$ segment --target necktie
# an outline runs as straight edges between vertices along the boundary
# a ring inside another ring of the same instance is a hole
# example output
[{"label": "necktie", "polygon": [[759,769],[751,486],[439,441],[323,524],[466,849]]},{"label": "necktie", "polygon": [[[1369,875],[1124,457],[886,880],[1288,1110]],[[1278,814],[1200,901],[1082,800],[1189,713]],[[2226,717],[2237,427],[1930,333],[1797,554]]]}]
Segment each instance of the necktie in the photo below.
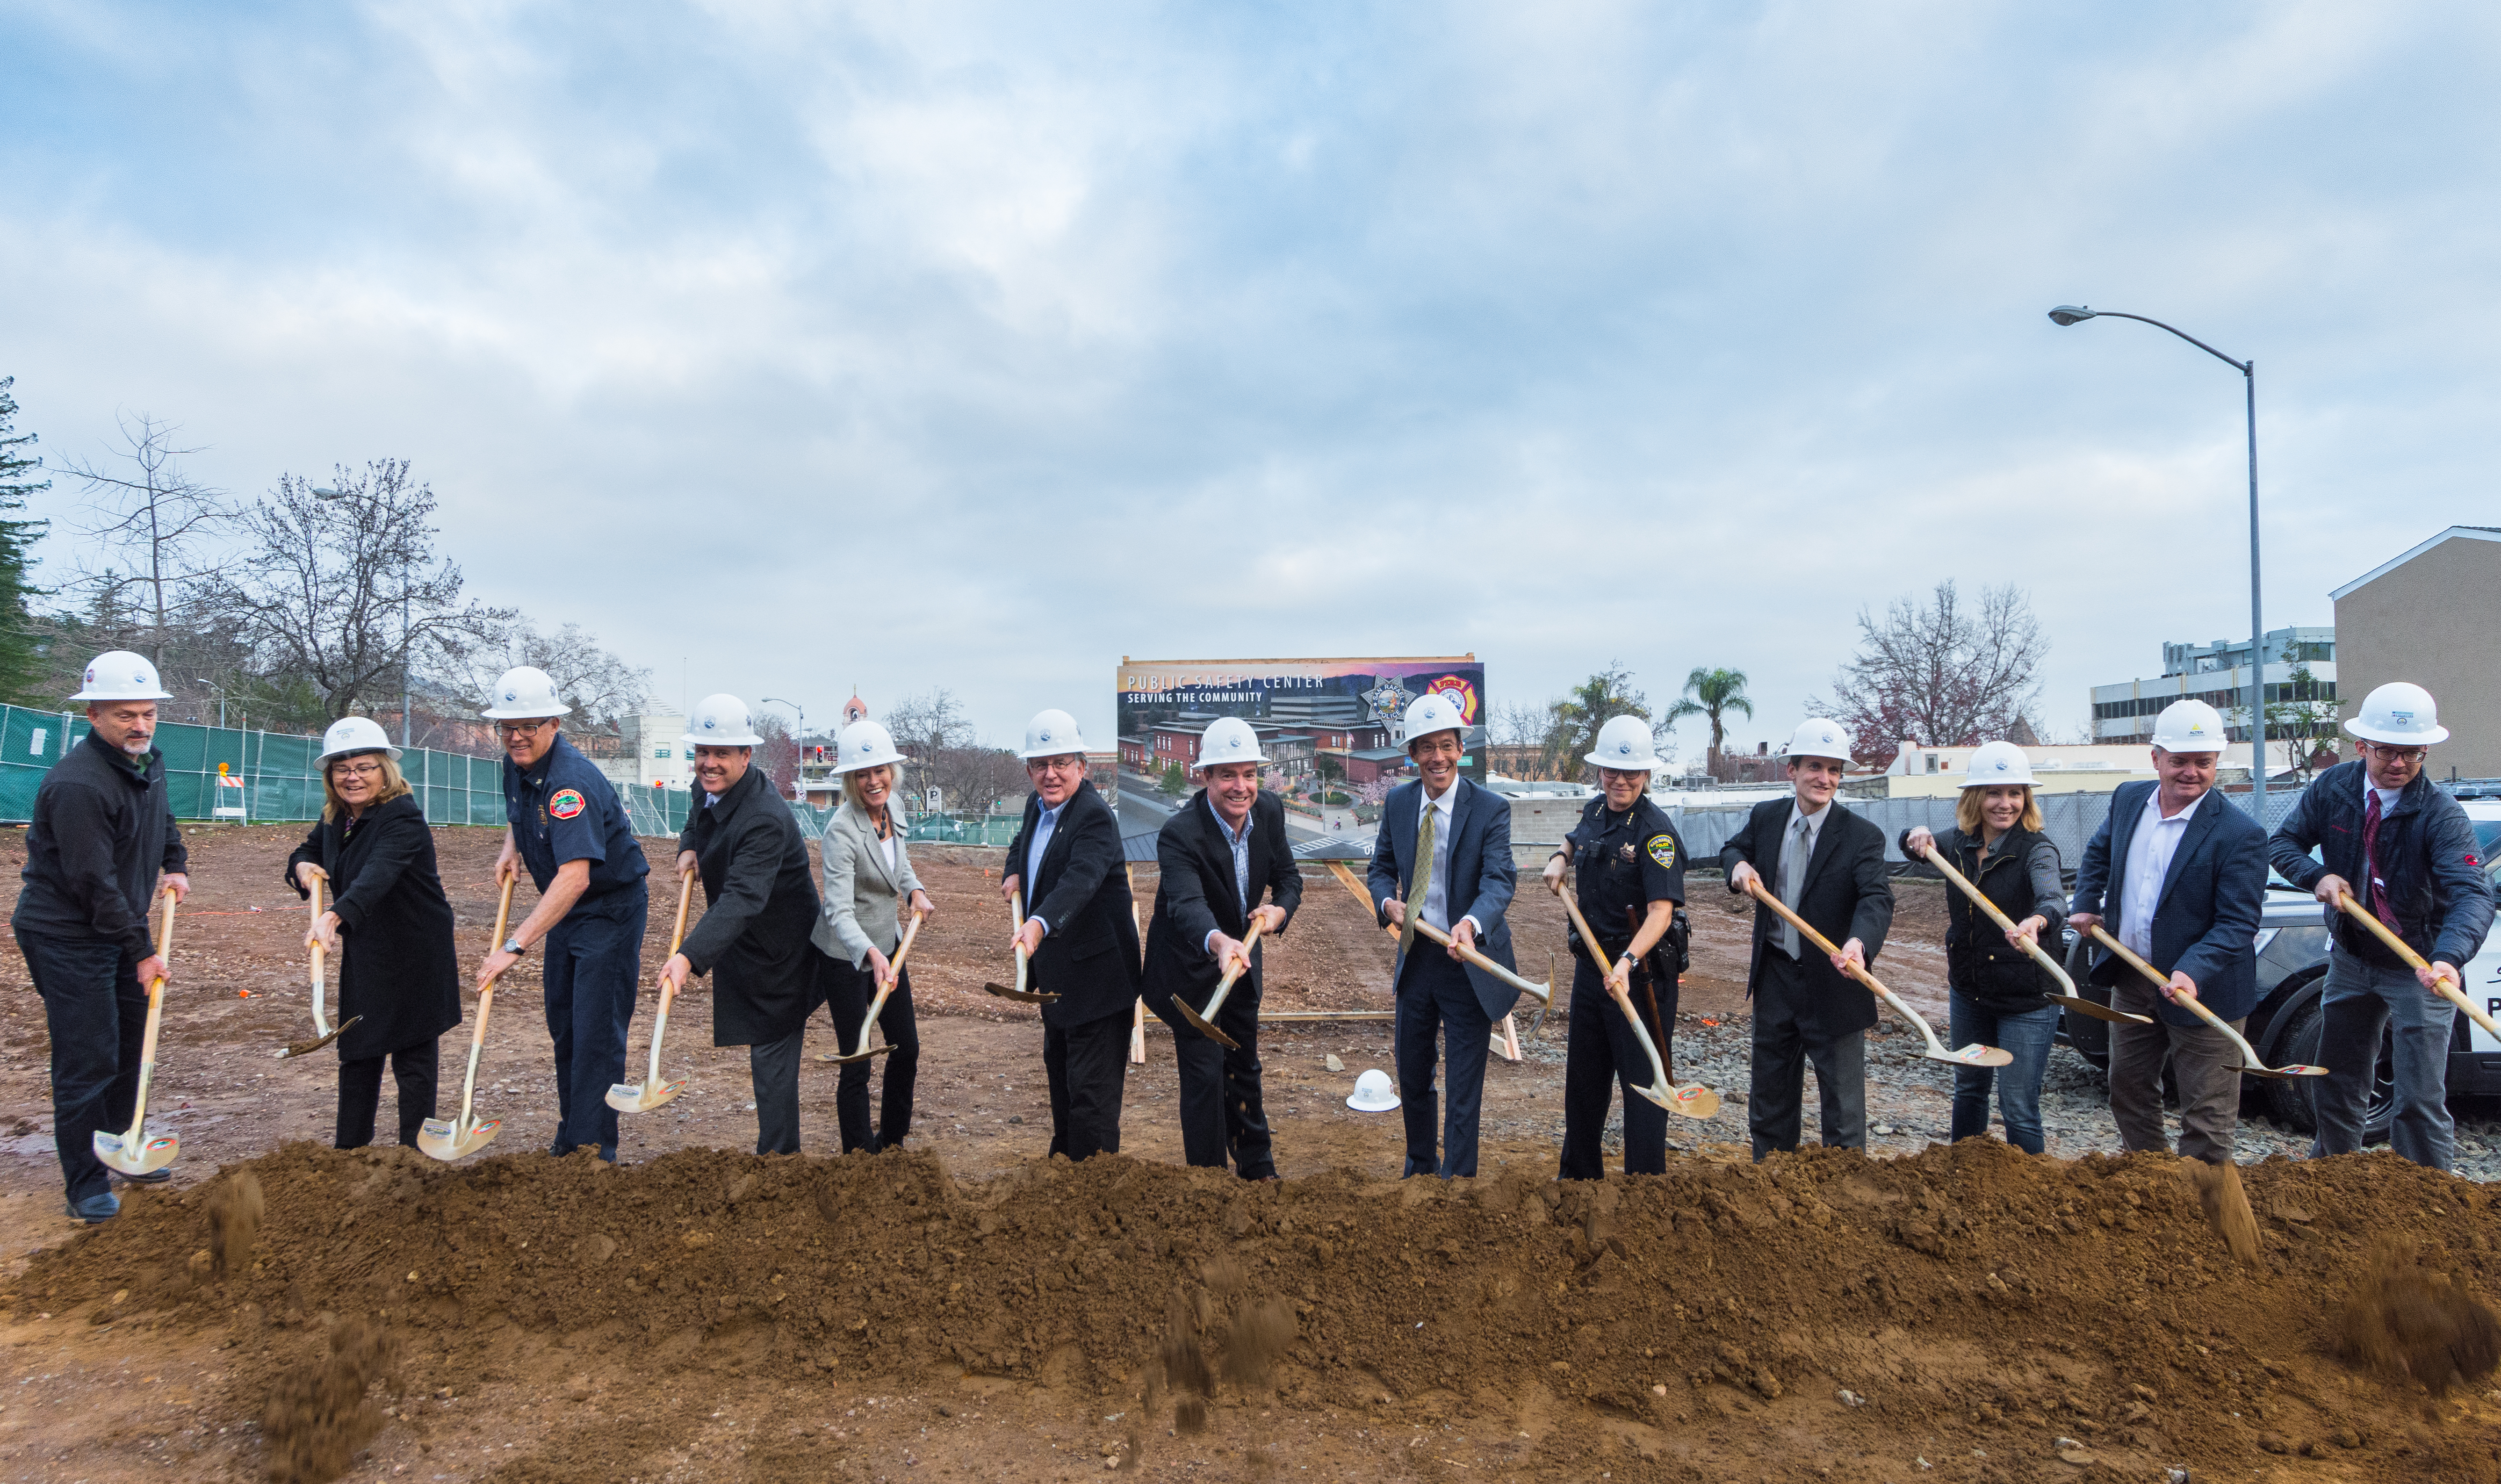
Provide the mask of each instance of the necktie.
[{"label": "necktie", "polygon": [[1434,858],[1437,810],[1428,800],[1423,806],[1417,841],[1417,857],[1412,880],[1399,940],[1399,950],[1403,956],[1411,947],[1431,883]]},{"label": "necktie", "polygon": [[[1783,903],[1794,911],[1801,896],[1803,879],[1809,861],[1809,822],[1804,815],[1793,818],[1789,841],[1782,855],[1779,887]],[[1778,944],[1793,960],[1801,955],[1801,940],[1795,928],[1784,920]]]},{"label": "necktie", "polygon": [[2384,890],[2376,862],[2376,842],[2383,819],[2380,792],[2375,788],[2368,788],[2367,793],[2364,831],[2365,874],[2364,899],[2372,907],[2376,916],[2392,931],[2402,932],[2385,900]]}]

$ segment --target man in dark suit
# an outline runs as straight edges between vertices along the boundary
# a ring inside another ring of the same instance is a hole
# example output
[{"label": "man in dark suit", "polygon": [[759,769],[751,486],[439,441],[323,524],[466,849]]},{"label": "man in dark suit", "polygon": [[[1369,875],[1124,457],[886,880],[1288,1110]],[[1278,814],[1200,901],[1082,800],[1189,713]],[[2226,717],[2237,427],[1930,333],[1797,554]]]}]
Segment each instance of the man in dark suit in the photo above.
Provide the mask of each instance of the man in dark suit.
[{"label": "man in dark suit", "polygon": [[1811,1060],[1818,1082],[1821,1141],[1826,1147],[1866,1147],[1864,1033],[1878,1019],[1875,996],[1848,973],[1846,965],[1870,968],[1889,928],[1893,906],[1881,828],[1833,802],[1850,759],[1850,738],[1836,722],[1813,717],[1798,728],[1786,752],[1794,798],[1757,805],[1720,853],[1730,891],[1742,892],[1756,879],[1842,950],[1837,956],[1822,953],[1767,907],[1757,902],[1748,986],[1753,1005],[1749,1119],[1754,1160],[1798,1147],[1801,1138],[1804,1068]]},{"label": "man in dark suit", "polygon": [[2161,1076],[2166,1041],[2180,1091],[2182,1132],[2179,1154],[2219,1164],[2232,1161],[2240,1092],[2239,1050],[2218,1031],[2175,1002],[2192,997],[2238,1031],[2256,1003],[2255,943],[2267,873],[2267,834],[2247,814],[2211,791],[2225,732],[2220,715],[2206,703],[2182,699],[2158,716],[2151,752],[2157,781],[2120,784],[2080,865],[2070,923],[2082,934],[2097,924],[2170,978],[2159,992],[2117,955],[2097,947],[2090,978],[2113,989],[2113,1007],[2137,1014],[2159,1014],[2160,1025],[2117,1024],[2111,1030],[2109,1078],[2113,1114],[2125,1150],[2169,1151],[2163,1121]]},{"label": "man in dark suit", "polygon": [[[1519,991],[1461,958],[1457,948],[1468,946],[1509,969],[1514,963],[1505,912],[1515,890],[1508,802],[1459,776],[1465,724],[1449,697],[1436,691],[1410,704],[1405,716],[1406,746],[1420,777],[1392,791],[1384,802],[1367,883],[1381,921],[1402,929],[1395,968],[1395,1053],[1406,1138],[1405,1174],[1476,1175],[1483,1085],[1492,1023],[1510,1012]],[[1448,1110],[1436,1158],[1434,1065],[1436,1034],[1447,1021]],[[1438,951],[1414,930],[1418,921],[1449,933],[1454,947]]]},{"label": "man in dark suit", "polygon": [[[1264,1113],[1256,1041],[1262,954],[1256,944],[1245,955],[1242,941],[1256,920],[1265,938],[1282,934],[1299,902],[1303,884],[1285,833],[1284,804],[1259,788],[1260,752],[1253,728],[1238,718],[1221,718],[1205,730],[1196,763],[1207,785],[1173,813],[1158,834],[1159,884],[1147,941],[1144,1002],[1172,1028],[1177,1055],[1184,1158],[1192,1167],[1234,1168],[1243,1178],[1274,1181],[1277,1175]],[[1212,1024],[1239,1044],[1230,1051],[1192,1028],[1174,1006],[1177,995],[1202,1013],[1227,967],[1242,972]]]},{"label": "man in dark suit", "polygon": [[1077,1161],[1100,1152],[1117,1152],[1131,1007],[1141,989],[1140,950],[1117,819],[1087,779],[1084,743],[1074,719],[1062,710],[1044,710],[1029,723],[1021,755],[1033,786],[1004,869],[1002,895],[1024,890],[1026,915],[1014,937],[1030,957],[1030,989],[1060,996],[1043,1006],[1045,1053],[1052,1125],[1050,1152]]}]

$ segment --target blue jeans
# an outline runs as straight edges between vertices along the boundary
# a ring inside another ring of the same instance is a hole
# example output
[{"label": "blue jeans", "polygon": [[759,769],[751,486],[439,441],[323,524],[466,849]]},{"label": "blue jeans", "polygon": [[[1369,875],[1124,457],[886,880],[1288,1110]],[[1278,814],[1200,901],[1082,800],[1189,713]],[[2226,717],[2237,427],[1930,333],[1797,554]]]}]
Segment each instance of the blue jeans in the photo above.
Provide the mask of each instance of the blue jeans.
[{"label": "blue jeans", "polygon": [[2446,1106],[2446,1069],[2454,1014],[2452,1004],[2426,991],[2410,969],[2373,966],[2332,944],[2322,999],[2320,1061],[2331,1072],[2313,1087],[2317,1131],[2312,1157],[2356,1151],[2361,1147],[2364,1111],[2375,1075],[2382,1031],[2393,1021],[2394,1114],[2389,1133],[2390,1147],[2405,1159],[2446,1172],[2452,1168],[2454,1124]]},{"label": "blue jeans", "polygon": [[648,891],[639,883],[610,893],[561,919],[543,940],[546,1006],[558,1084],[559,1121],[550,1151],[561,1156],[584,1144],[595,1145],[602,1159],[615,1162],[619,1115],[605,1101],[609,1088],[624,1078],[626,1039],[637,998],[642,940],[648,910]]},{"label": "blue jeans", "polygon": [[1957,1047],[1976,1041],[2009,1051],[2014,1060],[2003,1069],[1956,1066],[1951,1108],[1951,1140],[1986,1135],[1989,1097],[1993,1083],[2009,1142],[2027,1153],[2043,1154],[2045,1145],[2039,1099],[2060,1011],[2054,1004],[2021,1013],[2004,1014],[1984,1007],[1960,992],[1950,993],[1951,1044]]},{"label": "blue jeans", "polygon": [[72,1204],[109,1190],[108,1170],[93,1153],[92,1137],[97,1131],[124,1134],[134,1111],[145,1029],[147,991],[132,975],[138,962],[115,941],[52,938],[17,931],[15,936],[45,1006],[50,1041],[55,1141],[68,1200]]}]

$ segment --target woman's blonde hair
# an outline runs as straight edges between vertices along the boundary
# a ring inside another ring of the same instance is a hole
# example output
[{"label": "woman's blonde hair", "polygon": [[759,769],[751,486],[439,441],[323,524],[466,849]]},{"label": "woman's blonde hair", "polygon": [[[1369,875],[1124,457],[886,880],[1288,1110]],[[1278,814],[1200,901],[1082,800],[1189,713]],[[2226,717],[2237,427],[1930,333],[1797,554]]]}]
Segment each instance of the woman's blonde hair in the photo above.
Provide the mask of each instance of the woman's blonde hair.
[{"label": "woman's blonde hair", "polygon": [[[1968,786],[1961,790],[1957,803],[1956,825],[1966,836],[1976,840],[1982,837],[1984,822],[1982,811],[1983,800],[1987,787],[2008,785]],[[2018,821],[2019,828],[2037,833],[2044,828],[2044,820],[2032,785],[2020,784],[2024,797],[2023,808]]]},{"label": "woman's blonde hair", "polygon": [[846,802],[865,816],[871,809],[861,791],[860,778],[866,773],[881,767],[888,772],[890,788],[888,809],[892,809],[892,787],[899,783],[899,775],[894,765],[889,763],[844,772],[841,775],[843,793]]},{"label": "woman's blonde hair", "polygon": [[322,817],[325,822],[335,822],[346,810],[333,781],[333,771],[337,765],[369,755],[382,764],[383,785],[367,808],[415,792],[386,751],[354,753],[333,758],[322,766],[321,773],[325,801]]}]

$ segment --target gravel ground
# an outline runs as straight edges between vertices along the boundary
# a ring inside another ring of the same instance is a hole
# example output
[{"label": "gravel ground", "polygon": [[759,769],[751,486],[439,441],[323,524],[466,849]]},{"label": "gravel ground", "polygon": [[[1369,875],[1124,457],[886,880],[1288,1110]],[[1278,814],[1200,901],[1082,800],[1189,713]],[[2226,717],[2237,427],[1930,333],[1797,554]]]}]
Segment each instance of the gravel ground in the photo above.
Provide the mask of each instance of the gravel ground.
[{"label": "gravel ground", "polygon": [[[1887,1021],[1871,1033],[1868,1046],[1870,1154],[1876,1157],[1906,1155],[1949,1138],[1953,1068],[1925,1060],[1917,1035]],[[1677,1024],[1673,1075],[1679,1083],[1701,1080],[1721,1092],[1724,1110],[1707,1126],[1675,1120],[1670,1127],[1670,1147],[1689,1151],[1745,1139],[1750,1030],[1745,1018],[1716,1020],[1685,1013]],[[2062,1158],[2122,1152],[2109,1112],[2106,1075],[2069,1047],[2053,1047],[2041,1099],[2048,1154]],[[2479,1182],[2501,1181],[2501,1099],[2457,1099],[2450,1105],[2457,1126],[2456,1175]],[[2238,1159],[2247,1165],[2275,1156],[2301,1159],[2310,1147],[2310,1137],[2256,1115],[2244,1115],[2238,1130]],[[1564,1048],[1559,1038],[1523,1044],[1524,1060],[1551,1064],[1560,1078]],[[1803,1137],[1810,1143],[1820,1138],[1817,1101],[1810,1068]],[[1620,1107],[1611,1116],[1606,1146],[1611,1154],[1620,1153]],[[2178,1136],[2177,1117],[2165,1119],[2171,1138]],[[2003,1129],[1992,1123],[1992,1136],[2003,1138]]]}]

